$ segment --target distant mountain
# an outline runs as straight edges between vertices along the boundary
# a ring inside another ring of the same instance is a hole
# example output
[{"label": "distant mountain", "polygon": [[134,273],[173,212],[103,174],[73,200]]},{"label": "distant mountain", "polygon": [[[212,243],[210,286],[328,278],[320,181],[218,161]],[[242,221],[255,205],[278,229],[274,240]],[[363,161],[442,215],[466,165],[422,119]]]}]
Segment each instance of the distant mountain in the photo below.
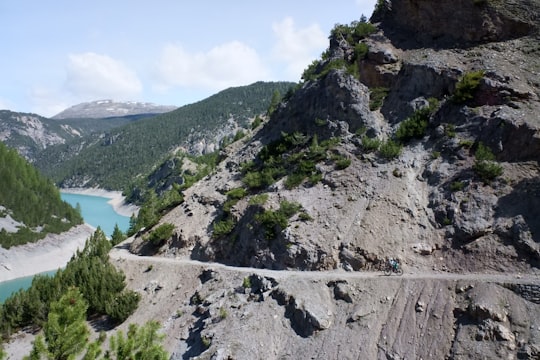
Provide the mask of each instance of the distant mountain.
[{"label": "distant mountain", "polygon": [[12,149],[9,149],[0,141],[0,246],[7,248],[28,242],[39,240],[49,233],[58,233],[66,231],[73,226],[82,223],[82,216],[67,203],[61,200],[59,192],[51,182],[40,174],[36,169]]},{"label": "distant mountain", "polygon": [[97,132],[107,131],[115,127],[123,125],[135,120],[145,117],[145,115],[131,115],[123,117],[111,118],[104,121],[101,119],[76,119],[54,120],[35,114],[27,113],[14,112],[7,110],[0,110],[0,140],[9,147],[15,149],[24,157],[31,162],[35,161],[36,154],[48,147],[54,145],[63,144],[72,140]]},{"label": "distant mountain", "polygon": [[64,119],[87,118],[98,118],[121,117],[129,115],[150,114],[159,114],[169,112],[178,108],[175,106],[171,106],[157,105],[152,103],[140,102],[119,102],[112,100],[99,100],[97,101],[87,102],[75,105],[67,109],[52,117],[52,119]]},{"label": "distant mountain", "polygon": [[258,82],[251,85],[227,89],[199,102],[181,107],[171,112],[155,116],[151,119],[143,119],[111,130],[105,134],[96,134],[63,144],[48,148],[40,154],[36,162],[36,166],[60,185],[68,187],[95,186],[118,190],[122,189],[138,176],[147,174],[171,154],[180,148],[184,153],[197,154],[209,153],[218,149],[223,141],[234,136],[236,132],[249,126],[255,117],[266,112],[275,93],[284,94],[296,84],[289,82]]}]

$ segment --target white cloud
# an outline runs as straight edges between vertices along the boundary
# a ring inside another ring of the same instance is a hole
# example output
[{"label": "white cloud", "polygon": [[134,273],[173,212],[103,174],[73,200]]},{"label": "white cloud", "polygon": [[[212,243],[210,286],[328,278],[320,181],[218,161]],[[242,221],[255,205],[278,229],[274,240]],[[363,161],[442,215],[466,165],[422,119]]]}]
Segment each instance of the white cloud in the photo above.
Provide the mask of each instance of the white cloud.
[{"label": "white cloud", "polygon": [[13,109],[13,107],[12,103],[8,100],[7,100],[0,98],[0,110],[9,110]]},{"label": "white cloud", "polygon": [[66,87],[75,97],[88,100],[92,100],[106,98],[111,98],[117,100],[125,100],[137,98],[142,91],[142,85],[135,72],[128,68],[125,64],[106,55],[102,55],[90,52],[79,54],[73,54],[69,56],[69,62],[67,68],[67,72]]},{"label": "white cloud", "polygon": [[256,51],[248,46],[238,41],[233,41],[215,47],[206,52],[191,53],[187,51],[180,45],[169,44],[164,47],[161,56],[156,65],[157,81],[158,89],[165,90],[171,87],[192,87],[201,89],[218,90],[233,86],[245,85],[260,80],[265,80],[269,78],[268,72]]},{"label": "white cloud", "polygon": [[298,81],[304,69],[314,60],[320,57],[321,53],[328,45],[328,36],[322,31],[318,25],[312,25],[308,27],[297,29],[292,18],[288,17],[280,22],[274,23],[272,27],[274,33],[277,38],[277,42],[273,49],[273,54],[276,59],[286,63],[287,74],[293,81]]},{"label": "white cloud", "polygon": [[31,112],[38,114],[42,116],[49,117],[54,116],[68,107],[68,104],[61,100],[65,97],[60,94],[56,91],[45,87],[39,86],[33,86],[29,93],[29,97],[32,103]]}]

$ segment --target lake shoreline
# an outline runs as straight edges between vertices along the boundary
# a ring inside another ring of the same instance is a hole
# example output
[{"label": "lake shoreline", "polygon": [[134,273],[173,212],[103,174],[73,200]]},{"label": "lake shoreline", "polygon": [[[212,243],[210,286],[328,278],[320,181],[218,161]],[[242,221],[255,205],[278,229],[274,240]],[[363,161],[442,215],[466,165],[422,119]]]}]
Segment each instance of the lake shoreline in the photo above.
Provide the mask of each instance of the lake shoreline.
[{"label": "lake shoreline", "polygon": [[[9,249],[0,248],[0,282],[7,281],[30,276],[48,271],[59,269],[65,266],[78,249],[82,249],[86,242],[86,240],[92,236],[96,228],[87,223],[73,227],[69,231],[58,234],[49,234],[43,239],[36,242],[13,247]],[[111,191],[95,188],[67,188],[58,190],[61,192],[79,195],[94,196],[110,199],[107,202],[117,214],[127,217],[138,213],[139,207],[125,202],[125,198],[120,191]]]},{"label": "lake shoreline", "polygon": [[34,243],[29,243],[5,249],[0,246],[0,282],[12,280],[62,268],[66,265],[77,250],[83,248],[87,239],[94,233],[95,228],[87,224],[83,224],[74,227],[68,231],[60,234],[49,234],[45,238]]},{"label": "lake shoreline", "polygon": [[116,213],[122,216],[130,217],[134,214],[137,215],[139,210],[138,206],[131,204],[125,202],[125,197],[123,196],[121,191],[110,191],[98,188],[60,188],[58,191],[71,194],[93,196],[101,197],[110,199],[108,202],[113,208]]}]

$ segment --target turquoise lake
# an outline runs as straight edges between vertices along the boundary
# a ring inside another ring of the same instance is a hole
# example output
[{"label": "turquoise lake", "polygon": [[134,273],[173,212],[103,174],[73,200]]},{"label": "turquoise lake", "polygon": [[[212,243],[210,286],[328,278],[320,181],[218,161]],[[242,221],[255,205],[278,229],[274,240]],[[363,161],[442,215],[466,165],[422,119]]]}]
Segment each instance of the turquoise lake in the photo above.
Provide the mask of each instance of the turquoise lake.
[{"label": "turquoise lake", "polygon": [[82,215],[85,222],[97,228],[99,225],[107,236],[111,236],[116,223],[124,233],[129,227],[129,217],[119,215],[108,202],[110,199],[104,197],[64,193],[61,192],[61,198],[74,207],[80,204]]},{"label": "turquoise lake", "polygon": [[[61,193],[62,199],[75,207],[79,204],[81,208],[81,212],[85,222],[96,228],[99,226],[107,236],[111,236],[117,223],[121,230],[125,232],[129,227],[129,217],[123,216],[115,212],[113,208],[108,202],[110,199],[104,197],[66,193]],[[28,288],[31,284],[33,276],[20,278],[0,283],[0,304],[11,294],[22,288]],[[56,271],[50,271],[42,274],[53,275]]]}]

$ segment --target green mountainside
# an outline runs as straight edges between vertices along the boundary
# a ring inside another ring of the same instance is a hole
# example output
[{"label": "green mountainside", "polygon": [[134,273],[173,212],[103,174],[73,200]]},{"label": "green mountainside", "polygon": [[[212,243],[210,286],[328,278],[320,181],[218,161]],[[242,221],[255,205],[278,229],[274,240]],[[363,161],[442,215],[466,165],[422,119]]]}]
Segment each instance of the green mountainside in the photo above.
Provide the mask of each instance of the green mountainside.
[{"label": "green mountainside", "polygon": [[0,143],[0,219],[11,219],[20,224],[17,232],[8,232],[4,226],[0,232],[0,245],[6,248],[16,245],[41,239],[48,233],[59,233],[67,230],[73,226],[82,223],[82,219],[79,213],[68,204],[61,200],[59,192],[53,184],[39,173],[36,169],[18,154],[15,150],[9,149],[2,143]]},{"label": "green mountainside", "polygon": [[252,85],[227,89],[199,102],[184,106],[174,111],[138,121],[113,129],[106,134],[97,134],[64,144],[49,147],[37,157],[36,166],[46,175],[63,187],[84,187],[97,186],[108,189],[122,190],[138,176],[148,174],[156,164],[160,163],[172,153],[180,149],[187,153],[200,154],[216,151],[223,141],[234,135],[238,130],[248,126],[253,118],[266,111],[275,92],[284,94],[296,84],[287,82],[258,82]]},{"label": "green mountainside", "polygon": [[95,133],[101,133],[112,129],[149,116],[144,114],[119,117],[114,117],[103,119],[90,118],[62,119],[57,120],[46,118],[36,114],[16,112],[5,110],[0,110],[0,140],[9,147],[15,149],[30,162],[34,161],[38,153],[39,153],[48,147],[80,139],[81,137]]}]

